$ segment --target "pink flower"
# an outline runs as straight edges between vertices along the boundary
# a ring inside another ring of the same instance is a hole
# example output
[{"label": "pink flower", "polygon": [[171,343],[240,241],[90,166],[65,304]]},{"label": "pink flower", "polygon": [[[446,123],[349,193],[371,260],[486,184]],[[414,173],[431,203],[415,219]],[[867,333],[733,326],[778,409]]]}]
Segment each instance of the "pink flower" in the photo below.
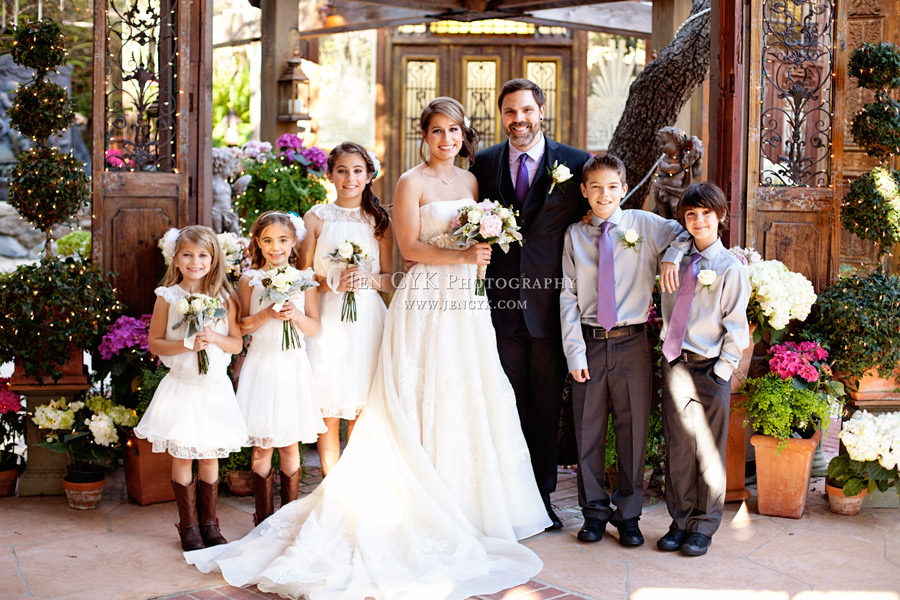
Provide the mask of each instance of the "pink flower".
[{"label": "pink flower", "polygon": [[488,214],[481,219],[479,233],[483,238],[493,238],[500,235],[502,228],[502,221],[499,216],[492,214]]},{"label": "pink flower", "polygon": [[18,413],[22,408],[21,396],[8,388],[9,378],[0,378],[0,414],[14,413]]},{"label": "pink flower", "polygon": [[459,218],[459,214],[457,214],[452,218],[451,223],[451,227],[455,229],[461,226],[460,220]]},{"label": "pink flower", "polygon": [[800,377],[801,377],[808,382],[813,382],[818,381],[819,375],[818,371],[813,365],[806,364],[799,367],[798,373]]}]

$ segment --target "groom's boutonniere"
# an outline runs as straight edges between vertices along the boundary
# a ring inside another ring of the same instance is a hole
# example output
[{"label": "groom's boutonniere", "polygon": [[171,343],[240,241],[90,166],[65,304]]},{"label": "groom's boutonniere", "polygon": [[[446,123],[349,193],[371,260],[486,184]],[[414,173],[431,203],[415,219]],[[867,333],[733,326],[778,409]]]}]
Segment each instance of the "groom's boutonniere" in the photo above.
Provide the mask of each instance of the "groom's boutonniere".
[{"label": "groom's boutonniere", "polygon": [[638,252],[638,245],[643,241],[638,234],[634,229],[629,229],[623,233],[625,234],[620,234],[621,241],[624,246]]},{"label": "groom's boutonniere", "polygon": [[717,280],[717,274],[715,270],[709,269],[701,269],[698,274],[698,282],[707,289],[708,293],[712,294],[711,285]]},{"label": "groom's boutonniere", "polygon": [[548,195],[552,194],[555,186],[559,186],[560,190],[563,190],[568,181],[572,178],[572,173],[565,163],[561,164],[557,161],[554,161],[553,168],[548,168],[548,172],[552,181],[552,183],[548,192]]}]

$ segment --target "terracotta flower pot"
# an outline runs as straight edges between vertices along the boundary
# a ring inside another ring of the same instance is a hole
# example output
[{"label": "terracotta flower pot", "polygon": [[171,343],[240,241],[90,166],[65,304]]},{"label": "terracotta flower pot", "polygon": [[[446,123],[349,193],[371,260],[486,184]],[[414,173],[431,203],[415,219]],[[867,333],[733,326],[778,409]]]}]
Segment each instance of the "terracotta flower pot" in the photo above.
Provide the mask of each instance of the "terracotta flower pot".
[{"label": "terracotta flower pot", "polygon": [[10,390],[23,392],[32,390],[41,386],[60,386],[68,388],[87,389],[88,385],[87,371],[83,359],[83,351],[72,345],[69,350],[69,357],[66,363],[60,366],[61,376],[55,383],[50,375],[43,375],[39,378],[26,376],[23,365],[17,360],[9,382]]},{"label": "terracotta flower pot", "polygon": [[804,512],[807,498],[815,448],[822,435],[821,431],[817,431],[811,439],[789,439],[780,455],[777,451],[780,440],[774,437],[756,434],[751,437],[750,442],[755,447],[757,471],[757,487],[758,509],[761,514],[772,516],[792,518],[800,518]]},{"label": "terracotta flower pot", "polygon": [[142,505],[172,501],[176,498],[171,484],[172,456],[167,453],[152,453],[152,442],[130,435],[124,458],[126,489],[129,497]]},{"label": "terracotta flower pot", "polygon": [[239,496],[245,496],[253,494],[253,475],[252,471],[232,471],[228,473],[227,483],[229,491],[233,494]]},{"label": "terracotta flower pot", "polygon": [[750,345],[742,351],[741,357],[739,361],[739,369],[740,373],[735,372],[731,380],[731,388],[732,394],[736,392],[743,386],[747,379],[754,351],[753,337],[754,333],[758,326],[756,323],[749,323]]},{"label": "terracotta flower pot", "polygon": [[828,498],[831,512],[841,515],[853,516],[858,514],[861,508],[864,499],[868,491],[865,487],[859,494],[849,497],[845,496],[842,488],[836,487],[826,483],[826,491]]},{"label": "terracotta flower pot", "polygon": [[17,468],[13,469],[5,470],[0,471],[0,497],[5,497],[14,495],[15,493],[18,475],[19,473]]},{"label": "terracotta flower pot", "polygon": [[844,378],[846,388],[849,395],[857,404],[880,400],[900,400],[900,379],[894,377],[886,378],[880,377],[880,373],[874,369],[866,372],[860,380],[852,380],[848,381]]},{"label": "terracotta flower pot", "polygon": [[64,478],[63,485],[67,498],[69,506],[74,509],[83,510],[96,509],[99,505],[105,484],[105,477],[99,481],[84,483],[73,483]]}]

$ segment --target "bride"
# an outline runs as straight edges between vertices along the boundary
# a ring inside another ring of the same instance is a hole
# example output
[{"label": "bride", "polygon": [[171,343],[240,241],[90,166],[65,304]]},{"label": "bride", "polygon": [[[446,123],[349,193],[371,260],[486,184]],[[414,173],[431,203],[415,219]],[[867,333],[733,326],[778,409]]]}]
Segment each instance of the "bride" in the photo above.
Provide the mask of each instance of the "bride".
[{"label": "bride", "polygon": [[518,418],[513,391],[500,364],[487,301],[474,293],[475,265],[489,263],[491,250],[485,243],[462,249],[447,243],[450,223],[461,207],[474,204],[478,189],[473,175],[453,164],[457,156],[474,157],[477,134],[465,125],[464,108],[453,98],[436,98],[424,110],[420,121],[423,143],[430,151],[422,163],[400,176],[394,199],[394,231],[402,255],[415,263],[398,286],[386,317],[384,340],[365,415],[361,417],[343,456],[313,493],[283,507],[238,542],[185,553],[188,562],[203,571],[220,570],[227,581],[236,587],[254,583],[261,590],[293,598],[361,600],[365,598],[422,600],[459,599],[500,591],[524,582],[540,572],[542,563],[534,553],[515,541],[543,531],[550,523],[536,485]]}]

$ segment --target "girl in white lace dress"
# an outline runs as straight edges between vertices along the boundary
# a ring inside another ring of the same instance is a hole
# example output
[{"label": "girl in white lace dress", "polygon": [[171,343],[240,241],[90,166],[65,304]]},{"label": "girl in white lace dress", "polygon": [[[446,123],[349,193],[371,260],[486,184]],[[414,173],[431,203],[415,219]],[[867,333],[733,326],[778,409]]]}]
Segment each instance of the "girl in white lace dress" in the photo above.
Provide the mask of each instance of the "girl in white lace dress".
[{"label": "girl in white lace dress", "polygon": [[[280,477],[281,507],[297,498],[300,478],[300,455],[298,443],[314,443],[319,434],[326,430],[318,409],[304,337],[315,335],[319,329],[316,289],[311,288],[294,296],[276,313],[272,301],[261,302],[262,285],[261,281],[264,271],[297,263],[297,246],[305,234],[305,226],[299,216],[270,211],[259,216],[252,228],[249,249],[252,267],[239,281],[238,292],[242,308],[240,323],[243,334],[251,336],[251,342],[241,370],[237,396],[248,430],[248,440],[245,445],[253,447],[252,464],[256,513],[254,523],[259,524],[274,512],[272,456],[274,449],[278,448],[281,468]],[[284,321],[292,321],[300,336],[300,346],[292,349],[282,349]]]},{"label": "girl in white lace dress", "polygon": [[[135,435],[152,443],[154,452],[167,452],[173,456],[172,483],[175,490],[180,521],[178,525],[183,550],[192,550],[226,543],[219,530],[216,509],[218,481],[218,460],[240,449],[247,436],[247,430],[236,401],[231,381],[225,371],[232,355],[241,351],[242,339],[237,320],[240,305],[225,275],[225,258],[214,232],[204,226],[189,226],[178,232],[174,253],[161,287],[155,290],[157,297],[149,328],[149,349],[170,370],[160,383],[146,412],[134,430]],[[185,327],[176,305],[192,293],[198,293],[221,298],[227,307],[227,316],[197,333],[193,340],[185,341]],[[199,350],[205,350],[208,356],[207,374],[200,374],[198,359]],[[192,474],[192,461],[198,459],[199,486]]]},{"label": "girl in white lace dress", "polygon": [[473,204],[478,192],[474,176],[453,164],[458,153],[475,154],[475,133],[464,125],[462,105],[449,98],[437,98],[427,107],[422,119],[423,140],[430,150],[429,161],[405,173],[398,182],[394,208],[395,230],[403,256],[417,262],[398,285],[385,321],[384,339],[366,409],[342,458],[312,494],[288,505],[242,539],[227,546],[186,553],[187,560],[203,571],[218,569],[233,586],[256,584],[260,590],[291,598],[318,600],[457,600],[497,592],[525,582],[540,571],[541,559],[515,540],[541,532],[550,523],[535,482],[527,447],[520,428],[513,390],[500,363],[487,302],[474,291],[475,265],[488,263],[491,248],[481,243],[466,249],[444,247],[442,243],[459,208]]},{"label": "girl in white lace dress", "polygon": [[[319,334],[310,341],[310,354],[320,409],[328,430],[317,441],[323,474],[328,475],[340,456],[339,426],[341,418],[347,420],[347,434],[349,439],[358,415],[365,407],[381,344],[386,307],[379,293],[391,289],[393,238],[390,219],[370,187],[377,170],[372,156],[360,144],[345,142],[332,149],[327,162],[328,176],[335,186],[337,195],[335,203],[313,206],[304,217],[309,233],[302,247],[303,267],[314,267],[319,283],[319,300],[322,326]],[[369,257],[370,263],[364,268],[337,263],[328,257],[345,240],[357,243]],[[356,296],[356,321],[342,321],[343,294],[350,291]]]}]

